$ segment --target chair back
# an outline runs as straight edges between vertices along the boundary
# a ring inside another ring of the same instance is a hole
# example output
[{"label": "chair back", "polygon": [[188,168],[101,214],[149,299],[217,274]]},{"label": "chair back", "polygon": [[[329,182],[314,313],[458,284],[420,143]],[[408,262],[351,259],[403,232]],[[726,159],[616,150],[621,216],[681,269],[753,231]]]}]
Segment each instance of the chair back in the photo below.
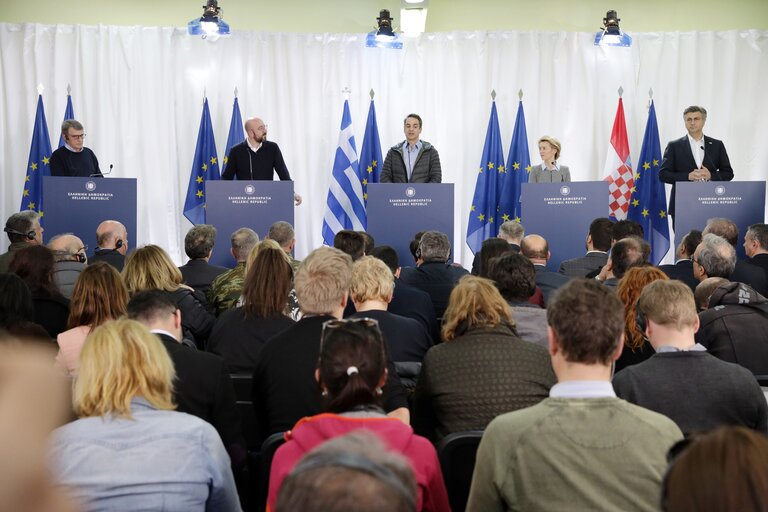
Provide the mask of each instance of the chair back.
[{"label": "chair back", "polygon": [[439,443],[437,451],[440,462],[444,480],[452,510],[459,511],[466,509],[473,473],[475,467],[477,450],[484,431],[456,432],[447,436]]},{"label": "chair back", "polygon": [[284,432],[279,432],[271,435],[263,442],[260,453],[260,464],[259,487],[257,505],[259,506],[257,510],[265,510],[268,495],[270,474],[272,461],[278,448],[285,443]]}]

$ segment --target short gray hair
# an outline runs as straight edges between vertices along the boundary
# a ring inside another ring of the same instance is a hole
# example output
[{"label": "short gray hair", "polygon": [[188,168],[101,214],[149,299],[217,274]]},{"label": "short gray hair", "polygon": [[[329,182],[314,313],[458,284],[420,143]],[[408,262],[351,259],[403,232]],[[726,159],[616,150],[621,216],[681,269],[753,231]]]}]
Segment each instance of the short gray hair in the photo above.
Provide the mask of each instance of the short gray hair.
[{"label": "short gray hair", "polygon": [[61,129],[62,134],[67,134],[70,127],[76,130],[84,130],[83,125],[78,121],[74,119],[67,119],[62,122]]},{"label": "short gray hair", "polygon": [[503,222],[500,226],[498,234],[499,238],[503,238],[508,242],[515,242],[519,243],[525,235],[525,230],[523,226],[520,222],[513,220]]},{"label": "short gray hair", "polygon": [[710,233],[703,235],[697,260],[698,264],[703,267],[707,277],[718,277],[729,278],[735,269],[736,261],[736,253],[734,248],[727,240],[720,236]]},{"label": "short gray hair", "polygon": [[449,257],[451,249],[450,242],[446,234],[436,231],[427,231],[421,238],[419,244],[420,258],[424,261],[437,261],[446,262]]},{"label": "short gray hair", "polygon": [[287,247],[295,238],[295,234],[293,226],[288,221],[277,221],[270,226],[267,237],[268,238],[275,241],[282,247]]},{"label": "short gray hair", "polygon": [[762,250],[768,250],[768,224],[760,223],[749,226],[746,236],[758,242],[758,244]]},{"label": "short gray hair", "polygon": [[213,249],[217,233],[217,229],[214,226],[206,224],[200,224],[191,228],[185,236],[184,244],[185,252],[190,259],[199,259],[207,257]]},{"label": "short gray hair", "polygon": [[231,246],[234,257],[239,262],[243,262],[247,260],[248,255],[253,248],[259,241],[259,237],[256,232],[249,228],[243,227],[232,233],[231,238]]},{"label": "short gray hair", "polygon": [[[36,230],[36,223],[39,223],[39,213],[33,210],[27,210],[13,214],[6,220],[6,232],[9,239],[12,243],[22,241],[27,239],[27,233]],[[7,230],[14,231],[18,233],[11,233]]]},{"label": "short gray hair", "polygon": [[690,113],[694,113],[697,112],[701,113],[704,119],[706,120],[707,114],[707,112],[705,108],[700,106],[694,105],[687,107],[684,111],[683,115],[685,116]]}]

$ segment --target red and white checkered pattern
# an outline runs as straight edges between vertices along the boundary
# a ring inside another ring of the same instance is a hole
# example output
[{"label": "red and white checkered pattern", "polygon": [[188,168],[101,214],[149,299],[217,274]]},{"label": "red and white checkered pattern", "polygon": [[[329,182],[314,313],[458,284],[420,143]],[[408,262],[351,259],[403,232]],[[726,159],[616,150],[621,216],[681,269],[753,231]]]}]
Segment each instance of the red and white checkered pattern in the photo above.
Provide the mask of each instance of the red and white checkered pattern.
[{"label": "red and white checkered pattern", "polygon": [[604,170],[606,177],[603,179],[609,183],[609,203],[610,215],[619,220],[626,219],[634,181],[634,172],[631,165],[622,98],[620,97],[613,127]]}]

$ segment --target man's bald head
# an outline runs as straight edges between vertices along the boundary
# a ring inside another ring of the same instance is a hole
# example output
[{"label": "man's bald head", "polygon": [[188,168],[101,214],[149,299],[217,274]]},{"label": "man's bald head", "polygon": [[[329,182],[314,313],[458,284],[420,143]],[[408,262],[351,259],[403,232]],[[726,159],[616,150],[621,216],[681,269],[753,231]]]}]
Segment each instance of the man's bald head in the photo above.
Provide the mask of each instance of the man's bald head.
[{"label": "man's bald head", "polygon": [[[101,249],[114,249],[121,254],[125,255],[128,243],[128,235],[125,226],[120,222],[112,220],[107,220],[98,225],[96,232],[96,238],[97,246]],[[120,247],[117,246],[119,242]]]},{"label": "man's bald head", "polygon": [[535,263],[543,263],[544,265],[549,258],[548,242],[541,236],[536,234],[532,234],[524,237],[521,243],[521,253],[530,260]]},{"label": "man's bald head", "polygon": [[254,117],[247,120],[244,125],[246,133],[252,144],[260,144],[267,139],[267,127],[262,119]]},{"label": "man's bald head", "polygon": [[80,238],[72,234],[60,234],[51,239],[47,246],[53,251],[57,261],[62,261],[71,260],[78,261],[78,254],[82,254],[85,255],[86,247]]}]

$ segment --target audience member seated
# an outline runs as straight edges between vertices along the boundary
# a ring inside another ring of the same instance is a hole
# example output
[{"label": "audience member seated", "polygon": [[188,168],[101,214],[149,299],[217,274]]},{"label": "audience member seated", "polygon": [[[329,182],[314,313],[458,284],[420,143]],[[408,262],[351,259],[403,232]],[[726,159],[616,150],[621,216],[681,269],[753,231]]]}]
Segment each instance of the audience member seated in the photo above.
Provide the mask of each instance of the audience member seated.
[{"label": "audience member seated", "polygon": [[[512,251],[518,253],[520,252],[520,243],[525,234],[524,227],[518,221],[510,220],[502,223],[499,227],[498,238],[506,242]],[[483,277],[487,277],[487,269],[484,274],[482,270],[483,264],[483,247],[474,256],[471,271],[471,275],[479,275]],[[494,256],[486,257],[486,262],[493,257],[501,255],[499,253]]]},{"label": "audience member seated", "polygon": [[659,265],[659,269],[663,271],[671,279],[680,280],[689,286],[694,292],[699,282],[693,275],[693,263],[692,258],[695,252],[696,247],[701,243],[702,237],[702,233],[697,230],[692,230],[684,236],[676,250],[676,260],[675,264]]},{"label": "audience member seated", "polygon": [[258,235],[251,228],[240,228],[231,234],[231,254],[236,262],[236,266],[232,269],[220,274],[212,283],[207,293],[207,300],[217,317],[225,310],[234,308],[242,293],[245,277],[245,264],[249,254],[259,241]]},{"label": "audience member seated", "polygon": [[199,348],[203,349],[216,319],[206,309],[205,298],[200,295],[188,286],[182,284],[182,277],[181,273],[164,250],[156,245],[148,245],[138,248],[127,257],[122,275],[126,285],[131,295],[144,290],[158,289],[167,293],[181,312],[181,316],[184,338]]},{"label": "audience member seated", "polygon": [[637,302],[637,311],[639,326],[656,352],[650,359],[625,369],[615,375],[613,382],[618,396],[638,405],[660,413],[674,420],[684,433],[702,432],[724,425],[741,425],[764,432],[768,431],[768,405],[759,385],[751,373],[740,366],[722,361],[709,354],[703,346],[696,344],[694,336],[700,326],[693,295],[685,284],[678,281],[656,281],[646,286]]},{"label": "audience member seated", "polygon": [[[337,249],[322,247],[313,251],[301,264],[295,278],[295,286],[303,316],[298,322],[266,342],[261,351],[254,371],[252,399],[255,410],[259,438],[264,439],[274,433],[286,431],[304,416],[310,416],[321,412],[321,396],[314,375],[320,350],[321,332],[326,321],[341,318],[349,294],[352,262],[350,257]],[[387,384],[383,389],[384,408],[391,414],[408,421],[407,402],[404,391],[390,361]]]},{"label": "audience member seated", "polygon": [[478,265],[472,269],[477,271],[471,274],[483,277],[488,277],[489,267],[490,260],[508,253],[515,253],[520,252],[512,249],[509,243],[500,238],[489,238],[483,241],[481,249],[477,254],[480,256]]},{"label": "audience member seated", "polygon": [[744,427],[722,427],[712,432],[681,442],[684,446],[672,460],[664,480],[661,499],[661,511],[666,512],[713,512],[726,511],[759,512],[766,510],[766,497],[768,493],[768,438]]},{"label": "audience member seated", "polygon": [[693,261],[693,269],[694,277],[700,282],[711,277],[719,277],[727,279],[733,274],[736,263],[736,253],[735,249],[727,240],[720,236],[713,234],[705,234],[694,252]]},{"label": "audience member seated", "polygon": [[360,430],[327,441],[305,455],[285,478],[280,488],[276,503],[276,511],[329,512],[412,512],[416,510],[417,490],[414,474],[407,459],[402,455],[388,450],[375,434]]},{"label": "audience member seated", "polygon": [[419,251],[419,245],[422,237],[426,231],[420,231],[415,234],[413,239],[409,243],[409,250],[414,260],[415,267],[416,266],[420,265],[422,262]]},{"label": "audience member seated", "polygon": [[[768,297],[768,277],[764,271],[755,265],[749,263],[749,260],[737,260],[731,274],[729,275],[711,275],[708,277],[724,277],[728,278],[732,281],[739,282],[746,284],[762,295]],[[706,226],[703,231],[703,235],[712,234],[722,237],[735,249],[738,242],[739,230],[735,223],[729,219],[719,218],[708,219]]]},{"label": "audience member seated", "polygon": [[533,263],[535,271],[535,279],[536,285],[542,290],[545,306],[555,291],[569,281],[570,278],[556,272],[549,271],[546,266],[551,256],[547,241],[539,235],[533,234],[525,237],[521,243],[521,253]]},{"label": "audience member seated", "polygon": [[340,250],[352,258],[353,262],[365,255],[365,239],[362,233],[351,230],[341,230],[335,234],[333,243],[335,248]]},{"label": "audience member seated", "polygon": [[510,306],[518,336],[524,340],[539,344],[544,348],[548,348],[548,342],[546,312],[542,307],[529,301],[536,289],[536,274],[533,263],[527,258],[521,254],[512,253],[491,260],[489,278],[493,280],[502,296]]},{"label": "audience member seated", "polygon": [[5,273],[9,271],[9,265],[14,253],[20,249],[34,245],[39,245],[43,243],[43,229],[40,224],[40,218],[38,213],[32,210],[28,210],[12,214],[7,220],[4,230],[11,243],[7,252],[0,255],[0,273]]},{"label": "audience member seated", "polygon": [[125,314],[128,301],[128,291],[119,274],[114,267],[104,262],[97,262],[84,269],[75,286],[71,303],[68,324],[69,330],[65,331],[58,335],[57,340],[59,351],[56,359],[57,365],[72,375],[76,374],[79,364],[79,358],[85,340],[92,330],[108,321],[120,318]]},{"label": "audience member seated", "polygon": [[34,322],[35,316],[34,305],[31,292],[25,282],[15,274],[9,273],[0,273],[0,331],[5,331],[10,335],[25,339],[30,338],[49,342],[53,339],[42,326]]},{"label": "audience member seated", "polygon": [[160,341],[136,321],[119,319],[96,328],[83,348],[79,373],[75,378],[73,394],[74,409],[80,419],[55,430],[51,447],[52,473],[57,482],[66,487],[86,510],[216,510],[239,511],[240,507],[228,456],[214,427],[196,417],[175,411],[172,399],[174,365]]},{"label": "audience member seated", "polygon": [[[416,388],[413,423],[416,432],[436,440],[456,432],[484,429],[492,419],[503,413],[528,407],[545,399],[556,379],[546,349],[533,343],[521,340],[517,335],[508,305],[490,280],[473,276],[468,276],[461,279],[451,294],[450,302],[443,323],[443,343],[428,350]],[[524,257],[514,253],[505,257]]]},{"label": "audience member seated", "polygon": [[647,265],[651,250],[650,245],[644,239],[633,236],[622,239],[613,244],[608,262],[601,270],[596,279],[601,282],[607,287],[615,289],[626,272],[631,268]]},{"label": "audience member seated", "polygon": [[720,277],[713,277],[705,279],[698,284],[694,292],[694,296],[698,312],[706,311],[709,307],[709,301],[713,292],[720,286],[731,282],[728,279]]},{"label": "audience member seated", "polygon": [[275,452],[270,474],[268,509],[273,509],[283,481],[303,455],[327,440],[362,429],[377,435],[390,450],[403,454],[409,459],[417,481],[418,493],[416,510],[431,511],[449,510],[448,499],[435,449],[427,440],[413,434],[412,429],[397,419],[387,417],[381,407],[381,390],[387,379],[387,366],[383,339],[376,322],[364,319],[331,320],[325,320],[315,378],[323,393],[325,413],[302,419],[286,435],[286,443]]},{"label": "audience member seated", "polygon": [[584,256],[562,261],[559,268],[559,273],[572,277],[584,277],[594,272],[598,273],[601,268],[607,263],[608,257],[608,252],[611,246],[611,234],[613,223],[609,218],[597,218],[591,222],[585,244],[587,252]]},{"label": "audience member seated", "polygon": [[431,337],[424,327],[416,320],[390,313],[387,309],[392,296],[394,285],[394,277],[384,262],[371,256],[364,256],[353,264],[350,294],[357,312],[351,317],[356,318],[372,318],[377,320],[383,335],[389,358],[396,362],[422,362],[427,351],[433,344]]},{"label": "audience member seated", "polygon": [[71,300],[75,284],[81,272],[86,268],[87,258],[87,247],[78,236],[70,234],[62,234],[52,238],[47,245],[54,253],[55,262],[54,267],[54,281],[61,294],[66,298]]},{"label": "audience member seated", "polygon": [[745,252],[748,257],[747,262],[762,269],[768,280],[768,224],[754,224],[749,227],[744,240],[744,244]]},{"label": "audience member seated", "polygon": [[363,236],[364,242],[364,255],[370,255],[372,251],[375,247],[375,240],[372,235],[365,231],[358,231]]},{"label": "audience member seated", "polygon": [[69,315],[69,301],[58,290],[53,280],[53,271],[55,262],[53,252],[41,245],[29,245],[28,247],[16,250],[9,266],[9,271],[17,275],[24,280],[32,293],[35,314],[34,321],[46,329],[52,339],[67,329],[67,319]]},{"label": "audience member seated", "polygon": [[635,320],[637,301],[643,289],[650,283],[657,280],[668,280],[667,275],[656,267],[647,266],[633,268],[628,271],[620,282],[617,289],[617,295],[624,305],[625,315],[625,325],[624,348],[620,357],[616,360],[615,367],[616,373],[626,367],[645,361],[655,353],[652,346],[646,341],[644,335],[638,328]]},{"label": "audience member seated", "polygon": [[612,363],[621,353],[624,327],[622,304],[613,291],[593,280],[573,279],[557,292],[547,310],[550,329],[550,355],[558,383],[550,389],[550,397],[531,407],[499,416],[488,425],[479,447],[467,509],[472,512],[488,512],[510,510],[608,510],[657,511],[662,477],[665,471],[667,450],[683,436],[677,426],[668,418],[616,398],[610,382]]},{"label": "audience member seated", "polygon": [[400,277],[404,282],[429,293],[433,303],[436,318],[441,319],[447,306],[450,294],[455,284],[460,278],[468,273],[465,269],[448,263],[451,250],[450,241],[445,234],[435,231],[427,231],[420,239],[418,251],[418,258],[422,262],[416,267],[407,267],[402,269]]},{"label": "audience member seated", "polygon": [[217,231],[214,226],[206,224],[200,224],[193,227],[187,232],[184,242],[184,248],[186,255],[191,259],[179,268],[183,278],[183,283],[205,296],[210,288],[213,280],[221,274],[229,270],[225,267],[213,265],[209,263],[214,247]]},{"label": "audience member seated", "polygon": [[[637,222],[632,220],[626,219],[611,224],[610,228],[611,236],[611,240],[609,249],[609,253],[611,252],[614,245],[620,240],[630,237],[635,237],[640,239],[644,239],[644,228]],[[595,278],[599,276],[601,280],[605,280],[604,271],[605,267],[603,267],[587,274],[585,277],[590,278]],[[650,246],[648,246],[648,251],[650,255]]]},{"label": "audience member seated", "polygon": [[145,290],[134,295],[128,305],[128,317],[142,324],[158,337],[173,362],[176,372],[176,379],[174,383],[174,401],[178,406],[178,410],[199,417],[214,426],[230,455],[234,466],[239,468],[245,461],[245,445],[240,426],[240,421],[236,410],[234,388],[225,364],[220,357],[192,349],[181,344],[181,312],[167,294],[159,290]]},{"label": "audience member seated", "polygon": [[295,323],[287,314],[288,296],[292,289],[293,273],[287,255],[274,240],[266,240],[257,245],[258,251],[253,263],[249,264],[243,289],[244,305],[236,308],[224,311],[218,319],[209,338],[208,350],[213,353],[222,356],[231,373],[253,373],[261,348],[267,340]]},{"label": "audience member seated", "polygon": [[401,270],[399,262],[399,257],[396,250],[390,246],[385,245],[374,248],[371,255],[383,261],[388,267],[394,276],[394,283],[393,296],[388,308],[388,312],[418,320],[427,330],[435,341],[439,340],[439,327],[435,315],[435,311],[429,294],[402,281],[399,277]]},{"label": "audience member seated", "polygon": [[294,273],[297,271],[298,267],[301,262],[293,257],[293,253],[295,246],[295,234],[293,226],[289,223],[285,221],[277,221],[270,226],[267,238],[276,242],[286,253],[288,255],[291,267]]},{"label": "audience member seated", "polygon": [[106,262],[114,267],[119,271],[123,270],[126,255],[128,247],[128,235],[127,230],[123,224],[114,220],[106,220],[99,224],[96,231],[96,240],[97,246],[94,251],[94,253],[89,259],[90,265],[99,261]]},{"label": "audience member seated", "polygon": [[700,327],[696,335],[696,341],[705,347],[708,352],[719,359],[740,365],[757,375],[768,375],[768,300],[743,283],[728,282],[720,285],[709,295],[708,308],[699,315]]}]

